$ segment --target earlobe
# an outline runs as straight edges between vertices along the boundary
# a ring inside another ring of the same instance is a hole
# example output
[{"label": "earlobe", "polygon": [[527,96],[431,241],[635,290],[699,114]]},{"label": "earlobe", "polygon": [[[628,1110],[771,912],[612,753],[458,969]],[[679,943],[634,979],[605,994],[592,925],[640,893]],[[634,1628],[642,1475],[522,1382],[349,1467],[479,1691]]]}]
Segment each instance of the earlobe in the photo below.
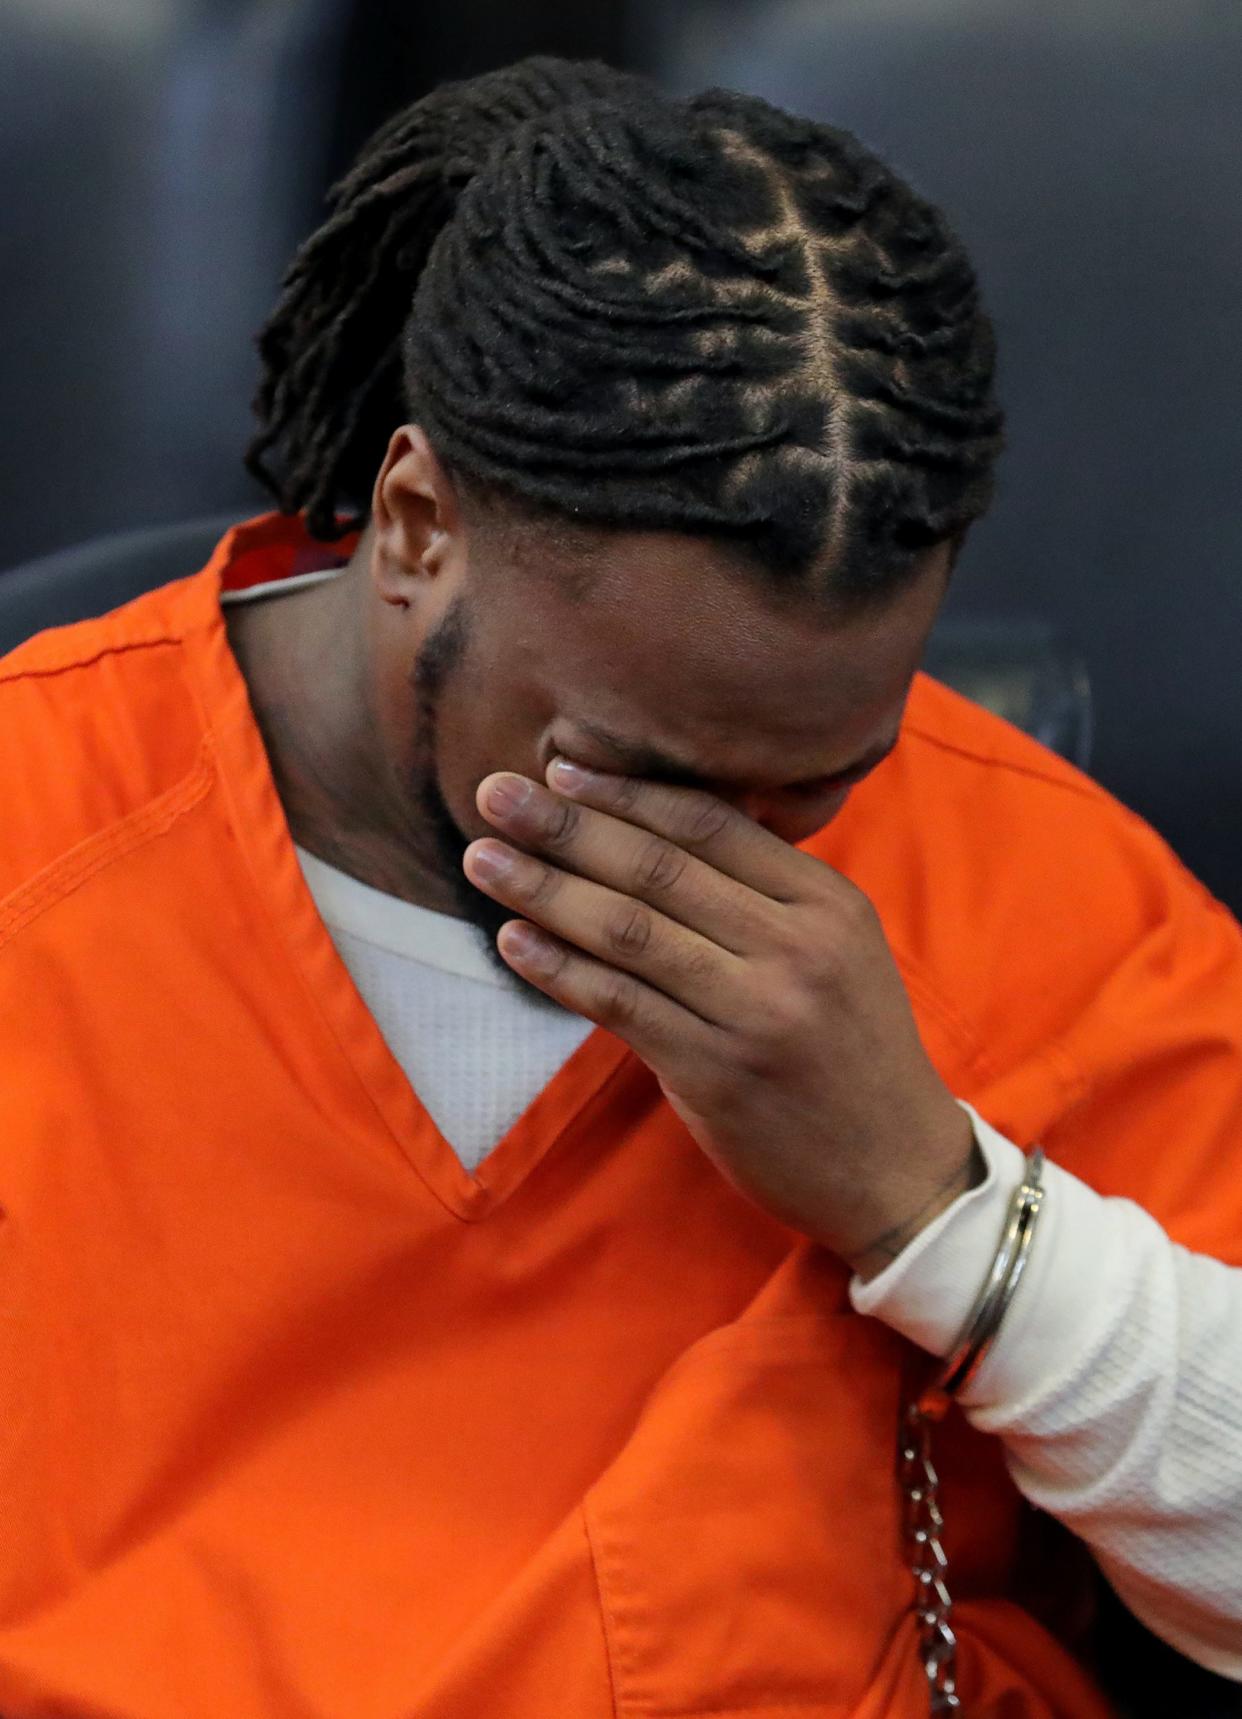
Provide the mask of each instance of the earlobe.
[{"label": "earlobe", "polygon": [[393,435],[375,483],[372,505],[373,552],[372,571],[380,599],[396,606],[409,607],[420,581],[439,572],[446,561],[459,515],[454,487],[420,426],[402,425]]}]

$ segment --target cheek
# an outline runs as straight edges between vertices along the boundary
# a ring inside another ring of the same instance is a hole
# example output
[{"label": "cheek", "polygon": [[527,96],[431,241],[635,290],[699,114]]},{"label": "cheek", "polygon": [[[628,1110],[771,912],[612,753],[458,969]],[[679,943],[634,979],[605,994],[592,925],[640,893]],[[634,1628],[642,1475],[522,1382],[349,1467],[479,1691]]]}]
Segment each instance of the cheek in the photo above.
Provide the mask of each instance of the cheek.
[{"label": "cheek", "polygon": [[501,701],[489,693],[484,700],[465,686],[441,707],[436,727],[436,764],[444,795],[459,826],[473,837],[497,832],[479,813],[474,799],[478,785],[487,775],[500,770],[513,771],[543,783],[544,767],[540,753],[540,740],[545,728],[526,700]]}]

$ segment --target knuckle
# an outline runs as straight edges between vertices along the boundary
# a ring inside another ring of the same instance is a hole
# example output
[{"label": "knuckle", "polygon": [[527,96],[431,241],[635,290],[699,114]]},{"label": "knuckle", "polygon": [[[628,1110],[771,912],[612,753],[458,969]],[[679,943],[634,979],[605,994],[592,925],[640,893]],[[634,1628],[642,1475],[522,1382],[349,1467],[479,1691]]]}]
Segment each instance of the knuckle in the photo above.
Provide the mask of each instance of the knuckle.
[{"label": "knuckle", "polygon": [[682,811],[680,835],[691,844],[705,843],[719,835],[733,816],[731,808],[723,802],[706,793],[695,793],[685,800]]},{"label": "knuckle", "polygon": [[638,802],[643,791],[643,784],[640,779],[629,777],[615,778],[611,785],[611,797],[613,806],[623,812],[632,810]]},{"label": "knuckle", "polygon": [[600,977],[596,1014],[599,1022],[610,1027],[621,1027],[629,1025],[633,1021],[636,1011],[636,991],[634,985],[623,973],[609,972]]},{"label": "knuckle", "polygon": [[548,815],[543,834],[545,842],[551,847],[561,848],[570,844],[577,834],[581,820],[581,809],[571,801],[558,797]]},{"label": "knuckle", "polygon": [[552,900],[559,889],[561,880],[560,876],[553,868],[541,865],[524,890],[525,899],[534,906],[541,906]]},{"label": "knuckle", "polygon": [[864,930],[877,920],[877,915],[869,898],[864,892],[842,877],[836,877],[831,880],[830,909],[833,919],[843,933],[851,933]]},{"label": "knuckle", "polygon": [[792,987],[771,1016],[769,1024],[769,1036],[771,1044],[783,1054],[788,1054],[790,1046],[800,1042],[804,1036],[812,1013],[801,991]]},{"label": "knuckle", "polygon": [[767,913],[762,921],[765,940],[772,958],[783,972],[794,973],[807,962],[808,951],[815,947],[817,926],[787,911],[776,914]]},{"label": "knuckle", "polygon": [[683,874],[689,857],[669,841],[657,837],[644,844],[635,862],[633,876],[634,887],[641,893],[658,893],[674,887]]},{"label": "knuckle", "polygon": [[547,948],[547,957],[548,963],[541,975],[542,981],[546,984],[552,984],[560,981],[570,963],[571,953],[569,949],[558,943],[550,943]]},{"label": "knuckle", "polygon": [[861,892],[853,891],[837,901],[824,937],[820,940],[821,970],[830,977],[841,978],[849,973],[870,947],[878,919],[870,902]]},{"label": "knuckle", "polygon": [[627,903],[613,915],[606,925],[605,935],[608,946],[613,952],[630,957],[642,953],[649,944],[652,931],[652,917],[637,903]]},{"label": "knuckle", "polygon": [[852,965],[851,948],[851,937],[844,927],[838,926],[819,943],[813,978],[821,984],[834,989],[840,986],[846,978]]},{"label": "knuckle", "polygon": [[716,965],[716,957],[713,950],[693,941],[681,956],[680,965],[682,978],[692,984],[697,985],[711,977]]},{"label": "knuckle", "polygon": [[775,1079],[781,1066],[780,1049],[777,1040],[761,1029],[738,1037],[733,1058],[734,1066],[739,1073],[748,1079],[758,1082],[764,1082]]},{"label": "knuckle", "polygon": [[762,1079],[775,1077],[788,1061],[791,1047],[800,1041],[807,1018],[796,986],[791,985],[781,988],[767,987],[763,1002],[744,1023],[739,1023],[735,1053],[740,1067],[750,1076]]}]

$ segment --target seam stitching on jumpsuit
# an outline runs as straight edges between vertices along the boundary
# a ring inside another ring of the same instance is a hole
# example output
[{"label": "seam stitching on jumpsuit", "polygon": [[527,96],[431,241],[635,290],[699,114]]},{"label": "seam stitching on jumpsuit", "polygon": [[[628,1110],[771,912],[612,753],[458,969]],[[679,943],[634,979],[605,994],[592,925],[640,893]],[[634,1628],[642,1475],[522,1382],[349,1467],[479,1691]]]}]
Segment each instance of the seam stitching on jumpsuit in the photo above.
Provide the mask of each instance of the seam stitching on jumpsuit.
[{"label": "seam stitching on jumpsuit", "polygon": [[109,864],[167,830],[206,793],[214,776],[204,748],[190,773],[156,799],[70,849],[22,885],[0,907],[0,949],[47,910],[67,898]]}]

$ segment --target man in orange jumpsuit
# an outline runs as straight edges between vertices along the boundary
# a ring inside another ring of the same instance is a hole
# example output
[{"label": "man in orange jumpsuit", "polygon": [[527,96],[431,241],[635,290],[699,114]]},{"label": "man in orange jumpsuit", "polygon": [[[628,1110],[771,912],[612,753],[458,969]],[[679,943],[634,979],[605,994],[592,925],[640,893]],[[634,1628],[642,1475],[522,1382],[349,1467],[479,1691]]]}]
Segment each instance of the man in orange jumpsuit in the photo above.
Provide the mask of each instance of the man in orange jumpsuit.
[{"label": "man in orange jumpsuit", "polygon": [[[379,133],[297,260],[268,330],[256,461],[283,511],[229,534],[205,570],[97,621],[37,637],[0,665],[4,803],[0,911],[4,1149],[0,1156],[0,1709],[8,1719],[632,1719],[916,1716],[929,1704],[894,1462],[902,1394],[929,1376],[932,1295],[888,1288],[945,1253],[1035,1141],[1053,1158],[1052,1212],[1100,1208],[1100,1248],[1131,1221],[1187,1287],[1186,1392],[1160,1398],[1172,1451],[1226,1426],[1230,1385],[1213,1372],[1242,1264],[1242,938],[1139,821],[1037,745],[915,673],[962,535],[984,505],[998,438],[989,335],[966,260],[941,219],[847,136],[720,93],[675,104],[606,69],[535,61],[432,95]],[[1238,1615],[1219,1547],[1236,1473],[1211,1510],[1149,1484],[1144,1529],[1196,1566],[1162,1585],[1134,1546],[1134,1504],[1095,1485],[1136,1392],[1103,1406],[1066,1361],[1065,1402],[1042,1423],[995,1383],[939,1431],[959,1696],[970,1714],[1103,1716],[1111,1709],[1077,1656],[1080,1542],[1033,1532],[1028,1499],[1050,1500],[1149,1619],[1222,1671]],[[1027,1382],[1058,1321],[1052,1241],[1026,1339],[997,1346],[993,1377]],[[456,1004],[446,976],[489,989],[486,1042],[433,1037]],[[993,1248],[938,1307],[967,1312]],[[509,1096],[499,1124],[467,1107],[491,1083]],[[443,952],[482,930],[482,973]]]}]

